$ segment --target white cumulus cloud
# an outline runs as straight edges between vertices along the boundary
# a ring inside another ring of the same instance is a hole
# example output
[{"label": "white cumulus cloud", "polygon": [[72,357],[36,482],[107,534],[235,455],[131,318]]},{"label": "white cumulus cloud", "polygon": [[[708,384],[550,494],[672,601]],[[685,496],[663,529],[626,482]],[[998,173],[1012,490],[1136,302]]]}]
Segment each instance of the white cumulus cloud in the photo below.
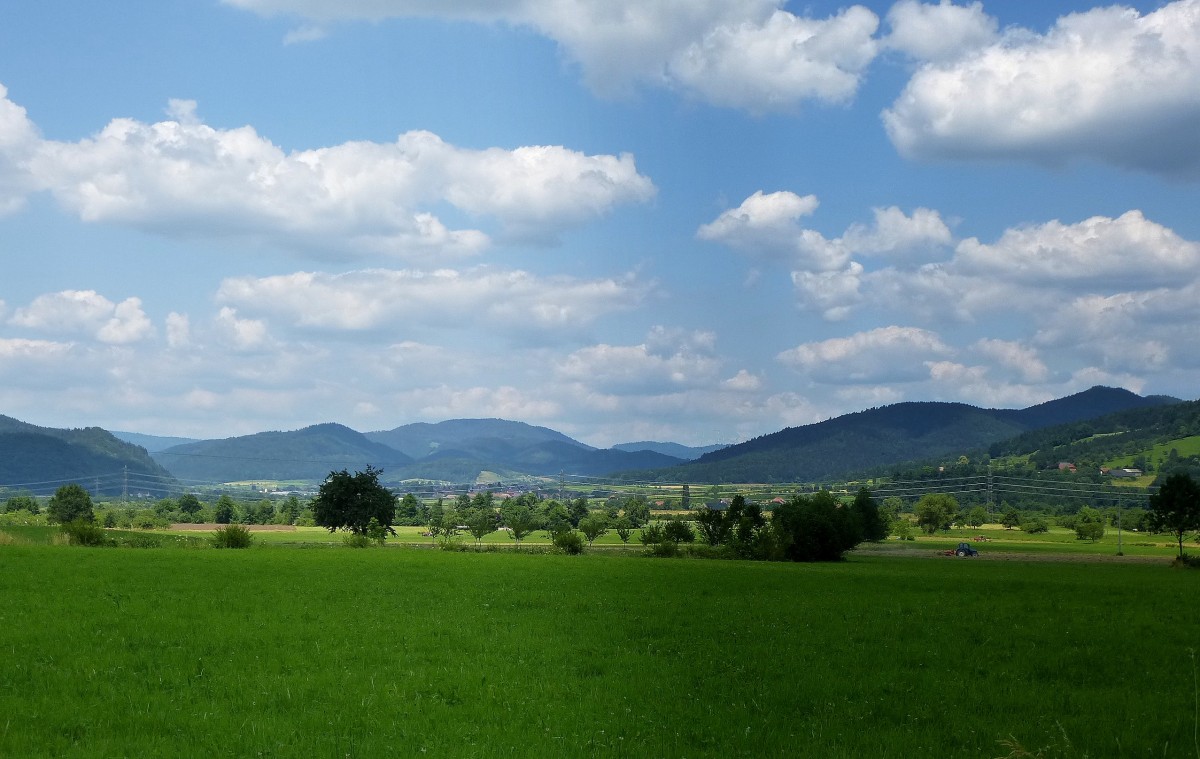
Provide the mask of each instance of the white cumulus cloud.
[{"label": "white cumulus cloud", "polygon": [[737,250],[767,258],[783,258],[806,270],[821,271],[836,270],[845,265],[848,253],[838,245],[827,240],[818,233],[802,226],[799,219],[814,213],[819,203],[815,195],[800,196],[789,191],[766,193],[760,190],[744,200],[739,207],[722,212],[717,219],[700,227],[697,232],[698,239],[721,243]]},{"label": "white cumulus cloud", "polygon": [[1195,178],[1200,175],[1200,44],[1200,0],[1178,0],[1144,15],[1128,7],[1111,6],[1063,16],[1045,35],[1021,29],[1008,29],[999,40],[972,55],[919,68],[883,119],[890,138],[902,154],[917,159],[972,158],[1019,158],[1052,164],[1082,157],[1149,172]]},{"label": "white cumulus cloud", "polygon": [[339,330],[368,330],[388,326],[400,328],[413,323],[426,325],[471,324],[483,329],[501,326],[536,329],[565,329],[585,326],[604,314],[631,309],[641,302],[649,287],[630,278],[583,280],[564,276],[540,277],[521,270],[496,270],[480,267],[463,271],[440,269],[434,271],[373,269],[343,273],[301,272],[276,276],[227,278],[220,286],[216,299],[244,311],[278,317],[294,325]]},{"label": "white cumulus cloud", "polygon": [[993,360],[1000,366],[1016,373],[1022,382],[1037,383],[1046,381],[1049,376],[1048,368],[1038,355],[1035,349],[1016,341],[982,338],[972,346],[978,353]]},{"label": "white cumulus cloud", "polygon": [[721,360],[711,352],[714,335],[706,332],[688,332],[655,327],[644,343],[636,345],[620,345],[600,344],[587,347],[571,353],[557,364],[555,374],[558,379],[587,387],[596,392],[620,395],[660,395],[698,387],[712,386],[716,381]]},{"label": "white cumulus cloud", "polygon": [[[172,100],[168,108],[170,120],[149,124],[130,119],[114,119],[97,135],[77,142],[39,141],[30,150],[29,173],[64,205],[85,220],[122,223],[176,236],[243,236],[331,255],[381,253],[418,260],[477,254],[490,244],[489,235],[478,229],[449,229],[433,211],[446,204],[469,216],[495,219],[508,235],[552,239],[560,230],[606,214],[620,204],[649,201],[655,193],[653,182],[639,173],[632,155],[586,155],[557,145],[477,150],[456,147],[425,131],[406,132],[393,143],[354,142],[287,153],[249,127],[218,129],[200,122],[194,101]],[[0,100],[0,130],[15,119]],[[0,194],[5,186],[5,169],[0,163]]]},{"label": "white cumulus cloud", "polygon": [[934,332],[914,327],[886,326],[844,337],[803,344],[780,353],[777,358],[781,362],[796,369],[817,382],[834,384],[896,382],[915,381],[928,376],[927,362],[952,353],[952,349]]},{"label": "white cumulus cloud", "polygon": [[[782,10],[783,0],[509,0],[444,3],[414,0],[224,0],[229,4],[265,15],[292,15],[320,24],[334,21],[416,17],[504,24],[530,28],[555,41],[570,60],[579,64],[584,81],[595,91],[608,95],[625,93],[639,86],[661,86],[682,89],[710,103],[758,112],[793,108],[804,101],[842,102],[854,95],[867,68],[877,53],[878,16],[857,4],[821,20]],[[288,42],[307,37],[312,24],[304,24],[290,34]]]},{"label": "white cumulus cloud", "polygon": [[807,98],[836,103],[850,100],[856,93],[862,76],[878,52],[874,34],[878,26],[878,16],[861,6],[852,6],[827,19],[804,18],[785,11],[776,11],[762,24],[749,22],[715,28],[676,56],[668,66],[668,71],[678,82],[710,103],[753,111],[787,109]]},{"label": "white cumulus cloud", "polygon": [[981,2],[973,2],[968,5],[957,5],[947,0],[935,4],[918,2],[918,0],[899,0],[888,12],[886,18],[891,30],[883,43],[889,48],[896,49],[920,61],[940,61],[959,58],[993,42],[998,34],[998,22],[985,13]]},{"label": "white cumulus cloud", "polygon": [[1107,291],[1158,286],[1193,278],[1200,272],[1200,243],[1185,240],[1170,229],[1147,219],[1140,211],[1131,210],[1116,218],[1097,216],[1070,225],[1057,220],[1038,225],[1008,229],[995,244],[985,244],[971,237],[958,245],[954,269],[964,274],[992,277],[1029,286],[1061,287],[1069,283],[1086,283]]},{"label": "white cumulus cloud", "polygon": [[869,225],[858,223],[852,225],[838,238],[827,238],[818,231],[804,227],[800,219],[814,213],[820,203],[815,195],[800,196],[789,191],[766,193],[760,190],[744,200],[740,206],[724,211],[715,220],[699,227],[696,238],[720,243],[758,257],[784,259],[803,271],[821,273],[843,271],[852,255],[922,261],[941,256],[941,251],[953,242],[952,233],[937,211],[920,207],[909,216],[896,206],[873,209],[874,221]]},{"label": "white cumulus cloud", "polygon": [[26,307],[17,309],[8,322],[13,325],[52,333],[85,335],[109,344],[125,344],[137,342],[154,335],[153,325],[143,311],[140,298],[133,297],[116,304],[95,291],[69,290],[38,296]]},{"label": "white cumulus cloud", "polygon": [[25,109],[8,99],[8,90],[0,83],[0,216],[13,212],[24,205],[26,195],[36,187],[36,183],[28,168],[28,162],[41,138],[34,124],[29,120]]}]

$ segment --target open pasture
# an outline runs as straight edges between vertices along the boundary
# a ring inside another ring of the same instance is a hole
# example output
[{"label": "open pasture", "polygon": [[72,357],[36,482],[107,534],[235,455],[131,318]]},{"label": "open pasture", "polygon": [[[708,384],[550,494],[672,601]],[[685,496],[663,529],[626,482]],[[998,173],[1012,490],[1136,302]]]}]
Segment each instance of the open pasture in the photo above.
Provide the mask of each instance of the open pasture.
[{"label": "open pasture", "polygon": [[178,756],[351,757],[406,756],[965,756],[1009,756],[1012,737],[1030,751],[1054,745],[1044,756],[1200,756],[1195,737],[1198,573],[1164,565],[942,561],[860,556],[841,564],[813,565],[650,559],[632,555],[578,557],[423,550],[305,550],[264,546],[244,551],[91,549],[0,544],[0,757]]}]

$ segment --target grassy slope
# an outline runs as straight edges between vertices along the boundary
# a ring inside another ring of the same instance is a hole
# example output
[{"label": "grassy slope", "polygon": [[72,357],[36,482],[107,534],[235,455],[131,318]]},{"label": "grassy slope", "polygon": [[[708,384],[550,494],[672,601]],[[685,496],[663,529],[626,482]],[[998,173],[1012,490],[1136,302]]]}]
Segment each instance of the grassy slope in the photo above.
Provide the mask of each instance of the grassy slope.
[{"label": "grassy slope", "polygon": [[833,566],[439,552],[259,549],[243,551],[81,549],[7,545],[0,555],[0,756],[480,756],[1000,756],[1008,751],[997,742],[1012,735],[1031,750],[1067,734],[1081,755],[1190,756],[1194,716],[1192,659],[1198,633],[1194,608],[1200,573],[1171,571],[1161,565],[1042,564],[861,558]]},{"label": "grassy slope", "polygon": [[[1200,455],[1200,436],[1190,436],[1179,438],[1156,444],[1139,454],[1151,461],[1165,461],[1172,449],[1176,450],[1179,456],[1184,458]],[[1111,459],[1105,462],[1106,467],[1123,467],[1130,466],[1137,455],[1129,455]]]}]

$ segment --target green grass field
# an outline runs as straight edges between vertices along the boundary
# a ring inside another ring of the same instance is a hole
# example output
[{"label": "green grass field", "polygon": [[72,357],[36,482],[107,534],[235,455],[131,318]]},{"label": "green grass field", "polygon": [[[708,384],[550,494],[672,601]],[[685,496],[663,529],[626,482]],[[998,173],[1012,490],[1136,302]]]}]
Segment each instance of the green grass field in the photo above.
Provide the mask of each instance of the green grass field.
[{"label": "green grass field", "polygon": [[828,565],[656,559],[603,551],[580,557],[404,549],[308,550],[263,544],[249,550],[91,549],[9,542],[0,548],[0,757],[224,756],[281,757],[478,756],[807,756],[818,757],[1009,756],[1009,739],[1046,756],[1195,756],[1198,572],[1173,570],[1165,564],[945,561],[866,556]]},{"label": "green grass field", "polygon": [[[1110,527],[1103,538],[1096,543],[1078,540],[1073,530],[1053,526],[1047,533],[1030,535],[1018,529],[1008,530],[994,524],[976,528],[957,528],[931,536],[920,535],[913,541],[898,541],[894,538],[879,546],[867,545],[863,548],[875,552],[882,550],[910,553],[932,552],[938,549],[952,547],[963,539],[985,553],[1061,554],[1065,556],[1114,556],[1118,549],[1118,532]],[[314,527],[299,527],[293,530],[254,532],[254,539],[258,544],[275,545],[343,546],[342,532],[332,534],[326,529]],[[1125,556],[1160,557],[1167,561],[1176,554],[1177,548],[1170,535],[1160,534],[1155,535],[1124,531],[1120,539],[1120,550]],[[388,545],[435,546],[437,541],[422,535],[423,527],[396,527],[397,535],[389,539]],[[592,549],[641,551],[636,531],[626,547],[613,531],[597,539]],[[515,542],[502,530],[483,537],[483,547],[516,548]],[[526,548],[548,547],[550,542],[543,531],[537,531],[522,543]],[[212,531],[196,532],[165,532],[161,534],[208,537]],[[475,540],[467,533],[457,537],[463,546],[474,546]],[[1190,539],[1187,544],[1194,552],[1200,552],[1200,545]],[[971,539],[981,534],[990,538],[985,542],[976,542]],[[43,528],[26,528],[35,531]]]}]

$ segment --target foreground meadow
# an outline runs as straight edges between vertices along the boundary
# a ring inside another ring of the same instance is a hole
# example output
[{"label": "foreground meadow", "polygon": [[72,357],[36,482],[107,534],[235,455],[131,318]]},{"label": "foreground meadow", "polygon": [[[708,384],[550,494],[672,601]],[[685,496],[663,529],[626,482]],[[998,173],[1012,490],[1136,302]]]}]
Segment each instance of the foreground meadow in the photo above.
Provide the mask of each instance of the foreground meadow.
[{"label": "foreground meadow", "polygon": [[241,551],[179,549],[90,549],[13,544],[0,546],[0,757],[235,756],[292,757],[469,756],[1009,756],[1014,741],[1045,756],[1200,756],[1196,740],[1196,611],[1200,572],[1171,570],[1164,564],[1026,563],[860,557],[835,565],[808,565],[649,559],[633,555],[566,556],[424,550],[262,547]]}]

